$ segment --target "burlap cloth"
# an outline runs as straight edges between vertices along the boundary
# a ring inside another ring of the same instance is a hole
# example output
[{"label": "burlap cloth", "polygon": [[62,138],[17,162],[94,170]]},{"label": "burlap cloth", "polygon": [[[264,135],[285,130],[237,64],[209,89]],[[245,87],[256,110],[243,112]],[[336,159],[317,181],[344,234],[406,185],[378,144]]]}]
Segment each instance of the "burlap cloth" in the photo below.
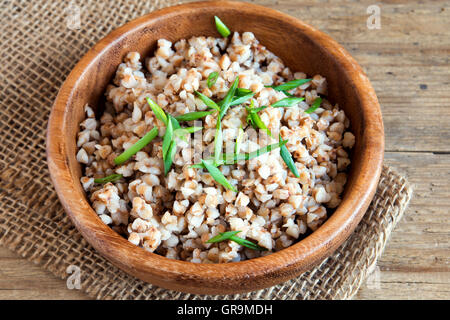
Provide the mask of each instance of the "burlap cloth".
[{"label": "burlap cloth", "polygon": [[390,233],[402,215],[411,196],[411,190],[406,180],[392,169],[385,166],[376,195],[368,211],[355,232],[336,252],[310,271],[291,281],[266,289],[246,294],[223,297],[190,295],[162,289],[143,282],[117,269],[96,252],[81,236],[63,211],[50,181],[45,158],[45,138],[47,122],[51,106],[62,83],[72,68],[85,52],[97,41],[113,29],[136,17],[163,6],[173,5],[179,1],[85,1],[74,6],[58,1],[2,1],[0,16],[0,52],[2,59],[0,66],[0,228],[0,243],[62,278],[67,278],[66,268],[71,264],[81,268],[81,289],[90,296],[99,299],[209,299],[213,298],[270,299],[323,299],[350,298],[355,294],[382,253]]}]

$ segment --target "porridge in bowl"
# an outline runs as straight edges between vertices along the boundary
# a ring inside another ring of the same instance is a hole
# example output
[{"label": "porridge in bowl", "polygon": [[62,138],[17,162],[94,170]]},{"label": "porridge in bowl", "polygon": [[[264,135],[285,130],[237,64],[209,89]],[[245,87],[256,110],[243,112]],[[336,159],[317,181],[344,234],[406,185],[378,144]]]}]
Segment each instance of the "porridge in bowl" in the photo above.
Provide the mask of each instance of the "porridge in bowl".
[{"label": "porridge in bowl", "polygon": [[80,124],[77,159],[83,166],[82,185],[94,209],[102,221],[136,245],[169,258],[199,263],[219,263],[251,259],[284,249],[318,228],[340,203],[350,163],[348,152],[355,144],[355,137],[349,130],[349,121],[342,109],[326,100],[327,80],[318,74],[309,79],[305,73],[292,71],[275,55],[260,44],[252,32],[228,34],[217,25],[223,37],[195,37],[174,42],[159,40],[154,56],[143,59],[137,52],[130,52],[118,68],[113,82],[106,90],[106,105],[103,113],[96,115],[90,106],[85,106],[86,119]]}]

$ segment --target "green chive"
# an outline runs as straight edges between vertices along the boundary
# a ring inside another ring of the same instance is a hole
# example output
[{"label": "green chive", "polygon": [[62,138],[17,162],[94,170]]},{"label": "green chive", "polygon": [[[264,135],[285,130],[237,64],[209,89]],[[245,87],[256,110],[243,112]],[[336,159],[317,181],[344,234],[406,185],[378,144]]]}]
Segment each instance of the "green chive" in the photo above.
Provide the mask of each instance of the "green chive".
[{"label": "green chive", "polygon": [[252,113],[254,109],[254,101],[252,100],[250,105],[249,107],[245,106],[247,113],[246,122],[251,125],[254,129],[258,129],[258,126],[254,123],[252,115]]},{"label": "green chive", "polygon": [[221,36],[225,38],[229,36],[231,33],[227,26],[216,16],[214,16],[215,20],[216,27],[218,32],[219,32]]},{"label": "green chive", "polygon": [[258,113],[251,113],[250,115],[252,119],[252,123],[258,127],[260,129],[264,131],[270,136],[272,136],[272,134],[270,130],[269,130],[265,124],[261,119]]},{"label": "green chive", "polygon": [[257,124],[254,124],[251,116],[251,112],[250,114],[249,112],[246,118],[247,125],[248,124],[249,124],[256,130],[259,128],[255,125]]},{"label": "green chive", "polygon": [[176,145],[175,141],[172,141],[169,148],[167,152],[167,154],[164,160],[164,166],[165,176],[168,173],[173,162],[173,159],[175,155],[176,149]]},{"label": "green chive", "polygon": [[220,160],[220,156],[222,152],[223,144],[223,138],[222,134],[221,121],[219,116],[216,123],[216,130],[214,144],[214,162],[218,162]]},{"label": "green chive", "polygon": [[228,109],[229,108],[233,98],[239,82],[239,77],[236,77],[235,81],[233,83],[224,99],[221,101],[221,105],[219,115],[219,119],[222,119],[223,117],[226,113]]},{"label": "green chive", "polygon": [[219,76],[219,73],[217,72],[211,72],[208,77],[207,80],[207,84],[208,88],[211,88],[216,82]]},{"label": "green chive", "polygon": [[244,130],[243,130],[242,126],[240,126],[238,131],[238,135],[236,139],[235,148],[235,155],[237,155],[239,153],[241,146],[244,134]]},{"label": "green chive", "polygon": [[201,169],[205,169],[205,166],[201,163],[197,163],[199,164],[194,164],[189,166],[190,168]]},{"label": "green chive", "polygon": [[[244,135],[244,131],[241,125],[238,130],[238,134],[236,139],[234,151],[234,156],[236,156],[240,151],[242,142]],[[233,161],[231,160],[235,157],[232,157],[230,155],[230,159],[225,159],[225,162]]]},{"label": "green chive", "polygon": [[199,97],[205,104],[205,105],[218,111],[220,110],[220,107],[212,100],[208,97],[201,93],[197,91],[194,92],[199,96]]},{"label": "green chive", "polygon": [[204,128],[202,127],[188,127],[184,128],[181,128],[177,129],[174,131],[174,135],[183,140],[187,142],[185,135],[194,133]]},{"label": "green chive", "polygon": [[214,237],[205,242],[208,243],[215,243],[224,241],[229,239],[232,235],[236,235],[237,233],[242,232],[239,230],[237,231],[231,231],[220,233]]},{"label": "green chive", "polygon": [[181,135],[190,134],[194,133],[204,128],[202,127],[184,127],[186,128],[182,128],[176,129],[174,133],[179,136]]},{"label": "green chive", "polygon": [[[286,164],[287,166],[294,175],[295,177],[299,178],[299,173],[297,168],[295,164],[291,154],[287,148],[286,145],[282,145],[280,149],[280,154],[283,160]],[[281,142],[282,141],[281,134],[279,137],[279,141]]]},{"label": "green chive", "polygon": [[[169,118],[172,123],[172,124],[174,131],[174,132],[179,129],[181,128],[181,127],[177,119],[174,117],[170,115],[168,115]],[[186,142],[187,142],[187,140],[184,135],[182,135],[178,137],[180,138],[180,139]]]},{"label": "green chive", "polygon": [[251,91],[253,90],[242,88],[237,88],[235,94],[235,96],[240,97],[247,95],[254,92]]},{"label": "green chive", "polygon": [[216,111],[201,111],[199,112],[193,112],[187,113],[176,117],[174,118],[178,121],[191,121],[199,119],[211,114],[215,112]]},{"label": "green chive", "polygon": [[302,85],[312,80],[313,79],[296,79],[294,80],[293,80],[277,86],[267,86],[265,87],[270,87],[278,91],[286,91],[294,89],[301,85]]},{"label": "green chive", "polygon": [[[233,160],[234,162],[242,160],[249,160],[257,157],[265,153],[267,153],[284,145],[289,141],[287,140],[283,140],[279,142],[274,144],[268,145],[250,153],[240,154],[236,155]],[[226,159],[227,154],[223,155],[223,159]]]},{"label": "green chive", "polygon": [[259,112],[263,110],[269,106],[262,106],[257,108],[253,108],[252,107],[251,112]]},{"label": "green chive", "polygon": [[234,98],[230,104],[230,106],[233,106],[238,105],[243,103],[254,96],[255,93],[251,93],[240,97]]},{"label": "green chive", "polygon": [[266,251],[268,249],[255,244],[255,243],[245,239],[239,237],[235,235],[233,235],[229,237],[229,240],[233,241],[241,245],[254,250]]},{"label": "green chive", "polygon": [[280,100],[271,105],[273,108],[282,107],[291,107],[299,103],[299,102],[304,100],[304,98],[302,96],[301,98],[295,97],[289,97]]},{"label": "green chive", "polygon": [[101,178],[94,179],[94,183],[105,184],[103,183],[113,182],[122,178],[124,176],[121,174],[111,174],[111,175]]},{"label": "green chive", "polygon": [[225,177],[220,170],[211,163],[209,161],[201,160],[202,163],[214,179],[217,182],[226,188],[232,191],[237,192],[237,189],[232,185],[230,183]]},{"label": "green chive", "polygon": [[168,122],[165,134],[163,140],[162,149],[163,155],[163,159],[167,158],[166,157],[166,155],[172,142],[173,134],[173,126],[172,121],[168,121]]},{"label": "green chive", "polygon": [[269,106],[263,106],[256,108],[254,106],[254,102],[252,99],[250,106],[248,107],[246,107],[246,109],[249,114],[252,113],[256,113],[261,111],[268,107]]},{"label": "green chive", "polygon": [[151,99],[148,96],[146,99],[151,108],[158,119],[164,123],[167,127],[167,117],[165,113],[160,106]]},{"label": "green chive", "polygon": [[113,160],[116,165],[119,165],[125,162],[142,149],[155,138],[158,134],[158,129],[159,128],[155,127],[151,130],[133,145]]},{"label": "green chive", "polygon": [[177,119],[170,115],[169,114],[169,118],[172,123],[173,129],[175,130],[180,128],[181,127]]},{"label": "green chive", "polygon": [[241,245],[249,248],[255,250],[259,250],[263,251],[267,249],[256,244],[255,243],[245,239],[241,238],[237,235],[237,234],[242,231],[238,230],[236,231],[230,231],[222,233],[221,233],[205,242],[208,243],[215,243],[224,241],[229,240],[233,241]]},{"label": "green chive", "polygon": [[[189,167],[194,168],[201,169],[199,168],[205,169],[206,167],[203,162],[206,161],[208,162],[210,166],[229,165],[233,164],[239,161],[246,160],[250,160],[259,156],[265,153],[271,152],[271,151],[281,147],[286,144],[289,140],[282,140],[282,141],[274,144],[268,145],[250,153],[234,154],[222,154],[222,159],[215,163],[214,164],[212,159],[206,160],[202,160],[202,163],[194,164]],[[231,162],[227,160],[232,159]]]},{"label": "green chive", "polygon": [[318,99],[317,97],[310,108],[309,108],[305,111],[304,112],[308,114],[310,114],[314,112],[315,110],[319,108],[322,101],[322,100],[319,96]]},{"label": "green chive", "polygon": [[254,108],[254,100],[252,100],[251,103],[250,107],[246,107],[247,111],[249,114],[252,126],[263,130],[270,136],[272,136],[271,132],[270,131],[265,124],[261,119],[258,113],[254,111],[257,108]]},{"label": "green chive", "polygon": [[[247,153],[243,153],[235,155],[225,154],[222,155],[222,160],[215,164],[217,165],[227,164],[233,164],[239,161],[246,160],[250,160],[257,157],[261,155],[272,151],[284,145],[289,141],[287,140],[282,140],[282,141],[274,144],[268,145],[257,150],[253,152]],[[234,159],[231,161],[227,161],[227,159]]]}]

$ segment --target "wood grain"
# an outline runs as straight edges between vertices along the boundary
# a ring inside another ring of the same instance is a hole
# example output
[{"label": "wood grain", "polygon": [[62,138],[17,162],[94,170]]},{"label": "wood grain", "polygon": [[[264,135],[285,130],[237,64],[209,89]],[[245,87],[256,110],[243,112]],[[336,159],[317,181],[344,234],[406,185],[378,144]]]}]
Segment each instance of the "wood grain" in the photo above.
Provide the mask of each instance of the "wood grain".
[{"label": "wood grain", "polygon": [[[259,0],[252,2],[273,8],[299,18],[333,37],[351,53],[366,71],[376,91],[382,108],[386,137],[386,162],[398,168],[414,185],[414,196],[404,218],[395,229],[378,265],[380,269],[380,288],[376,289],[363,286],[356,299],[425,299],[450,298],[450,263],[449,258],[450,208],[450,109],[448,85],[450,81],[449,59],[450,47],[450,31],[447,24],[450,19],[450,1],[416,1],[396,0],[380,2],[371,1],[329,0],[316,1],[278,0]],[[75,290],[67,290],[65,282],[5,249],[0,247],[0,299],[16,298],[71,299],[84,299],[85,295]],[[366,25],[366,8],[373,3],[380,4],[382,26],[381,30],[367,30]],[[421,85],[426,85],[426,89],[421,89]]]},{"label": "wood grain", "polygon": [[385,156],[386,162],[397,168],[408,177],[414,188],[414,195],[405,216],[394,231],[381,259],[378,263],[379,271],[380,288],[376,289],[363,286],[355,298],[364,299],[450,299],[450,239],[449,235],[450,225],[449,215],[450,199],[450,155],[421,152],[387,152]]},{"label": "wood grain", "polygon": [[0,247],[0,300],[7,299],[89,299],[87,295],[75,289],[69,290],[66,285],[66,281],[60,279],[56,277],[51,273],[13,253],[4,247]]}]

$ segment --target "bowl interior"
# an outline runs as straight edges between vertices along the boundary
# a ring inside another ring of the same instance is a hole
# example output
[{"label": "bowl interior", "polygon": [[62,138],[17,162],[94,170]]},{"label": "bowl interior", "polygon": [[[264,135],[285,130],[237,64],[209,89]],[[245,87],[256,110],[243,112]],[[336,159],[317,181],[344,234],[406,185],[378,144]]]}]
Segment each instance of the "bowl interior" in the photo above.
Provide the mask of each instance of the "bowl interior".
[{"label": "bowl interior", "polygon": [[[56,101],[49,124],[48,150],[50,171],[59,196],[66,210],[76,225],[91,244],[115,264],[140,278],[165,287],[185,291],[207,293],[225,293],[250,290],[275,284],[294,276],[336,249],[357,225],[373,196],[381,168],[383,144],[383,127],[376,97],[368,81],[357,64],[343,49],[327,36],[293,18],[275,11],[250,4],[217,1],[204,3],[195,3],[152,13],[114,31],[98,44],[82,59],[69,76]],[[356,141],[352,154],[352,165],[342,203],[330,219],[313,234],[291,247],[266,257],[220,266],[198,266],[200,274],[189,271],[188,263],[170,260],[151,254],[115,238],[112,230],[107,231],[88,204],[80,183],[81,169],[76,159],[76,137],[79,130],[79,124],[84,118],[83,106],[87,103],[95,108],[101,106],[106,88],[111,81],[118,66],[129,51],[137,51],[145,58],[153,53],[158,39],[164,38],[173,42],[194,36],[219,36],[213,23],[214,14],[219,16],[232,31],[252,31],[261,44],[280,57],[291,70],[305,72],[309,76],[320,74],[328,79],[328,99],[333,103],[338,103],[349,118]],[[67,170],[69,177],[63,182],[70,185],[70,192],[63,189],[61,176],[56,170]],[[172,278],[166,281],[147,273],[157,272],[158,268],[169,277],[175,274]],[[134,257],[147,255],[139,271]],[[248,275],[252,265],[255,270],[253,282],[243,281]],[[60,166],[52,165],[57,157],[65,163]],[[126,246],[127,253],[114,247]],[[57,124],[56,120],[61,115],[61,123]],[[120,253],[122,261],[114,256]],[[366,186],[360,179],[367,179]],[[88,216],[92,216],[92,220],[87,223]],[[83,210],[75,208],[78,203]],[[354,199],[358,193],[361,199]],[[76,198],[78,202],[67,198]],[[84,229],[88,225],[89,232]],[[219,278],[224,279],[220,284]]]}]

